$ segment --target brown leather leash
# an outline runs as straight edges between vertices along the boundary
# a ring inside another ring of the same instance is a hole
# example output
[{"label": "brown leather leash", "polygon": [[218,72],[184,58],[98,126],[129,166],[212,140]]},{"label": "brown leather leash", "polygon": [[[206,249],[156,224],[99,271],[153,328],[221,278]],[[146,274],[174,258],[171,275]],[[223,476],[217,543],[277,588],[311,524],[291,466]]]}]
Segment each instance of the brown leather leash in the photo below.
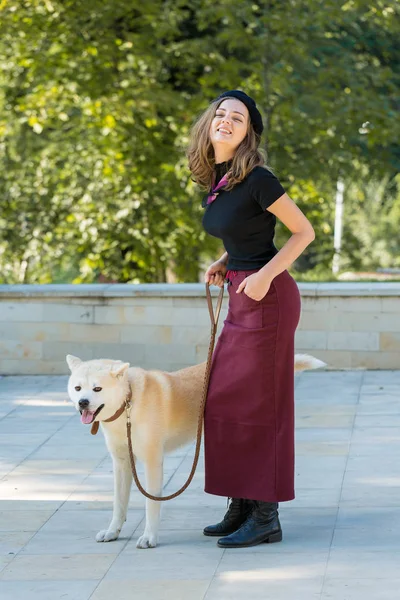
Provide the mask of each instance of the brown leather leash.
[{"label": "brown leather leash", "polygon": [[211,321],[211,336],[208,353],[206,369],[203,387],[203,396],[200,408],[198,422],[196,444],[195,454],[191,471],[185,484],[176,492],[168,496],[160,497],[149,494],[142,486],[138,478],[132,446],[131,435],[131,424],[130,417],[131,399],[128,395],[125,405],[127,416],[127,434],[130,459],[132,472],[134,480],[139,490],[145,497],[155,501],[166,501],[174,498],[183,493],[190,484],[194,476],[197,467],[200,451],[204,412],[208,389],[212,358],[218,321],[223,299],[224,289],[224,285],[222,285],[217,301],[215,316],[214,313],[208,281],[205,283],[207,300]]}]

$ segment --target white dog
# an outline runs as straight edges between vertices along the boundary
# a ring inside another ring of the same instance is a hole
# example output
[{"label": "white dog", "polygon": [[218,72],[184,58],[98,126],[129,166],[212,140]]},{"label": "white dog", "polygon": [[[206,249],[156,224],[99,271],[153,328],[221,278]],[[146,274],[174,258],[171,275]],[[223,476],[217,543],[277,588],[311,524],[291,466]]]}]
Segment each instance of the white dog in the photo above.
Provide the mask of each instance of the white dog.
[{"label": "white dog", "polygon": [[[127,441],[125,401],[129,394],[132,399],[130,414],[132,427],[131,436],[134,455],[144,463],[145,470],[146,492],[158,496],[162,495],[163,481],[163,455],[195,439],[202,396],[206,362],[173,372],[165,372],[157,370],[145,370],[120,361],[104,359],[85,361],[68,354],[66,358],[71,373],[68,383],[68,395],[81,415],[82,422],[96,428],[100,422],[113,461],[114,475],[114,503],[112,520],[107,529],[98,532],[96,539],[100,543],[116,540],[126,519],[132,478]],[[146,523],[144,532],[137,542],[137,548],[148,548],[157,546],[161,502],[146,499]],[[326,365],[321,361],[309,355],[295,355],[295,370],[315,369]]]}]

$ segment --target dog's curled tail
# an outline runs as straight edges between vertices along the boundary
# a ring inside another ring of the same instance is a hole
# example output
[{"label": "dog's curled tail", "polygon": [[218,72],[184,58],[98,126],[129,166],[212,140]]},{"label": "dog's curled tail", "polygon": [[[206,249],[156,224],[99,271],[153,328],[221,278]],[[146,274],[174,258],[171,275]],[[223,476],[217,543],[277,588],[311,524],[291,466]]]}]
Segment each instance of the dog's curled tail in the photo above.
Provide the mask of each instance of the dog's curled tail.
[{"label": "dog's curled tail", "polygon": [[316,358],[310,355],[304,354],[295,354],[295,372],[310,369],[314,369],[321,368],[327,366],[327,364],[319,359]]}]

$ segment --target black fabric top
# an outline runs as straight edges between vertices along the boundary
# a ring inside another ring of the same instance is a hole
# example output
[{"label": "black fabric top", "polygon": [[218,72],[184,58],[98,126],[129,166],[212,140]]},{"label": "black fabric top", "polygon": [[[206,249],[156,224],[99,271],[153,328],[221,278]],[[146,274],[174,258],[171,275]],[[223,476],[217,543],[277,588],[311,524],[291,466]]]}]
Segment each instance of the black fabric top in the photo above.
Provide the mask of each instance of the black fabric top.
[{"label": "black fabric top", "polygon": [[[260,268],[266,264],[278,251],[273,243],[276,221],[276,217],[266,209],[286,192],[277,177],[264,167],[256,166],[246,178],[229,191],[221,189],[213,202],[206,204],[208,194],[203,197],[202,205],[205,209],[202,221],[203,227],[207,233],[222,240],[228,255],[227,269],[236,270],[250,270]],[[231,166],[232,159],[218,164],[215,169],[216,173],[215,186]]]}]

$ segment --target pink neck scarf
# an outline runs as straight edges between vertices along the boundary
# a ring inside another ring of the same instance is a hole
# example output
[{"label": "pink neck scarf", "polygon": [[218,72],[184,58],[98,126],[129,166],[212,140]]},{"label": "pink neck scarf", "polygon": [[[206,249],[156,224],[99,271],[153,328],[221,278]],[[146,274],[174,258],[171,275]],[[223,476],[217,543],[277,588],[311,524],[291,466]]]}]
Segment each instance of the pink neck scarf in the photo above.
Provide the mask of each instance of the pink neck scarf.
[{"label": "pink neck scarf", "polygon": [[218,190],[225,185],[228,181],[228,174],[225,174],[221,179],[215,188],[213,183],[212,188],[212,192],[208,195],[206,204],[208,205],[209,204],[215,200],[215,199],[218,195]]}]

